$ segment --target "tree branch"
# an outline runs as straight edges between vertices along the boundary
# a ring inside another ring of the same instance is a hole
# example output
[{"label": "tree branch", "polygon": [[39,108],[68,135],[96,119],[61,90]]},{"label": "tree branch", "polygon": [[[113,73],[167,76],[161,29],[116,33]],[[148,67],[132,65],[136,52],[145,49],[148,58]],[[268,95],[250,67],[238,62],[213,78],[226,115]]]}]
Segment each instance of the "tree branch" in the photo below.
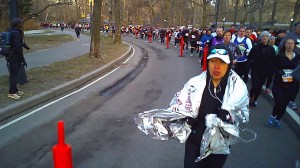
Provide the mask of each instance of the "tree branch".
[{"label": "tree branch", "polygon": [[31,18],[39,16],[39,15],[50,7],[56,6],[67,5],[72,5],[72,2],[57,2],[59,3],[50,4],[44,7],[41,11],[34,13],[33,13],[29,15],[28,14],[28,18],[23,20],[23,22],[25,22],[31,19]]}]

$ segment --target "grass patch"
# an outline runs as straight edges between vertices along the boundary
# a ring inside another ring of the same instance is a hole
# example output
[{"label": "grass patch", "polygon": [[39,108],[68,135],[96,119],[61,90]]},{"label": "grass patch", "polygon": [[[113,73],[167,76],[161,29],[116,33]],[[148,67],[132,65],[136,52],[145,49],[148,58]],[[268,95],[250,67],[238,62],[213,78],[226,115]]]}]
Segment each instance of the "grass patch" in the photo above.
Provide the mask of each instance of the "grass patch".
[{"label": "grass patch", "polygon": [[19,100],[13,100],[7,97],[9,83],[8,82],[8,76],[0,76],[0,109],[6,106],[33,96],[48,90],[66,82],[73,80],[81,76],[99,68],[104,65],[118,58],[128,50],[128,45],[124,44],[115,45],[112,40],[102,36],[101,42],[102,44],[101,53],[106,57],[102,59],[97,59],[89,58],[89,54],[84,55],[80,56],[64,61],[51,64],[47,66],[36,68],[31,69],[26,71],[28,79],[28,83],[24,85],[17,87],[25,93]]},{"label": "grass patch", "polygon": [[63,35],[65,34],[59,35],[47,35],[43,33],[44,34],[35,34],[25,35],[25,39],[26,43],[30,48],[30,50],[25,50],[24,48],[24,54],[27,53],[33,52],[38,50],[50,48],[56,47],[68,42],[75,40],[73,39],[76,39],[69,35]]}]

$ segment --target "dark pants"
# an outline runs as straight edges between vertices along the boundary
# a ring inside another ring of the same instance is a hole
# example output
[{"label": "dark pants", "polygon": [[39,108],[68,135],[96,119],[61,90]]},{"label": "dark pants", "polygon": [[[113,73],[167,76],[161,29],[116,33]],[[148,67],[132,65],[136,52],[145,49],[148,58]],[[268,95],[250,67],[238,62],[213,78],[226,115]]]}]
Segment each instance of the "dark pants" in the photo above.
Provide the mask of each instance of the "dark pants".
[{"label": "dark pants", "polygon": [[292,101],[294,102],[296,98],[299,91],[299,83],[294,87],[296,87],[295,92],[292,93],[291,100]]},{"label": "dark pants", "polygon": [[246,62],[237,62],[235,65],[234,71],[242,78],[245,83],[247,83],[248,79],[248,75],[250,70],[247,60]]},{"label": "dark pants", "polygon": [[288,87],[284,87],[279,84],[275,83],[273,83],[272,92],[274,98],[275,104],[273,108],[273,111],[272,116],[276,117],[277,120],[280,120],[284,114],[288,105],[289,101],[291,101],[292,97],[295,93],[295,92],[299,92],[297,90],[297,83],[293,83]]},{"label": "dark pants", "polygon": [[251,72],[251,80],[252,86],[250,90],[250,100],[252,101],[256,101],[260,94],[261,94],[261,90],[263,85],[267,79],[269,75],[269,73],[255,73]]},{"label": "dark pants", "polygon": [[187,141],[185,147],[184,167],[185,168],[222,168],[224,165],[227,159],[227,156],[229,155],[221,154],[211,154],[205,158],[198,162],[195,162],[195,160],[200,154],[200,141],[199,144],[196,144],[190,141]]},{"label": "dark pants", "polygon": [[266,86],[266,88],[270,88],[274,75],[274,72],[270,73],[267,79]]},{"label": "dark pants", "polygon": [[184,39],[184,42],[186,46],[186,50],[188,50],[189,39],[188,41],[188,39]]},{"label": "dark pants", "polygon": [[17,86],[19,74],[20,69],[22,65],[20,65],[22,64],[17,62],[11,61],[13,62],[8,62],[7,64],[9,72],[9,94],[14,94],[18,92]]},{"label": "dark pants", "polygon": [[161,37],[161,43],[165,43],[165,37],[161,36],[160,39]]},{"label": "dark pants", "polygon": [[192,54],[195,49],[196,51],[196,44],[197,46],[196,41],[190,41],[191,47],[191,52]]},{"label": "dark pants", "polygon": [[180,39],[176,39],[175,37],[175,41],[174,45],[177,46],[175,45],[180,44]]}]

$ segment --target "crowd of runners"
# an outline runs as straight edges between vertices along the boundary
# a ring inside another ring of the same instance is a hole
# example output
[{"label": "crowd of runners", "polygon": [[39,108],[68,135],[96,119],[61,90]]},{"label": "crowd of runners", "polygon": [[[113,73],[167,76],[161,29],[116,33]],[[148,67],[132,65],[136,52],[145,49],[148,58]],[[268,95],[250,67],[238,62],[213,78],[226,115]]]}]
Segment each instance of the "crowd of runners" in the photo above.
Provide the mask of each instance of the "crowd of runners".
[{"label": "crowd of runners", "polygon": [[232,52],[235,57],[234,64],[234,69],[246,84],[250,75],[251,77],[251,87],[249,93],[250,102],[248,107],[254,108],[258,105],[257,100],[261,93],[262,88],[265,84],[265,93],[273,95],[275,103],[272,114],[267,122],[268,126],[280,128],[282,126],[279,122],[283,115],[287,106],[294,110],[298,108],[295,100],[299,91],[299,82],[294,81],[291,75],[292,71],[300,64],[300,23],[295,23],[295,31],[287,34],[286,30],[276,30],[266,29],[262,31],[255,31],[251,28],[241,27],[237,29],[233,25],[227,30],[221,27],[215,29],[213,28],[198,29],[185,26],[178,28],[160,28],[137,26],[122,27],[122,35],[131,35],[136,38],[157,41],[165,44],[167,40],[177,48],[183,40],[184,45],[185,55],[193,56],[197,56],[200,63],[203,64],[204,54],[204,47],[210,48],[216,45],[221,44],[226,45]]}]

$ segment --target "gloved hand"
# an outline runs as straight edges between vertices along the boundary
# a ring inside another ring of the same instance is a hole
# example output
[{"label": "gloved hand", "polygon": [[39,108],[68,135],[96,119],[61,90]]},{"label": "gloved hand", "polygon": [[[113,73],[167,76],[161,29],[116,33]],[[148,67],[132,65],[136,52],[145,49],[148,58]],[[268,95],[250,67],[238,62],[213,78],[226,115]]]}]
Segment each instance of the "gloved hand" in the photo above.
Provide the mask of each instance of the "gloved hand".
[{"label": "gloved hand", "polygon": [[231,117],[229,112],[227,110],[219,109],[218,109],[217,113],[216,113],[218,118],[220,118],[223,122],[232,123]]},{"label": "gloved hand", "polygon": [[27,67],[27,65],[26,61],[23,61],[22,64],[24,67]]}]

